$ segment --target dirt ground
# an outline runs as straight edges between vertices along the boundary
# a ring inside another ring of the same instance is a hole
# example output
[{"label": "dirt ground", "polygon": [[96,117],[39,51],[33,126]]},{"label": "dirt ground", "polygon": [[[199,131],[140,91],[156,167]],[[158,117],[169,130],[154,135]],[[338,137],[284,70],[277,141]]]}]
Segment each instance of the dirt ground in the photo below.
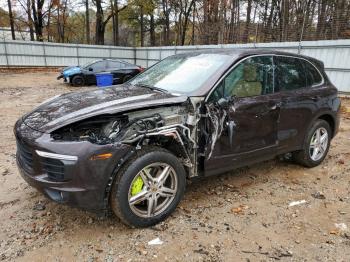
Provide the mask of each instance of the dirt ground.
[{"label": "dirt ground", "polygon": [[[13,133],[13,125],[18,118],[49,97],[76,89],[56,80],[57,73],[50,72],[46,73],[0,74],[0,227],[0,260],[39,261],[201,261],[350,261],[350,113],[343,112],[340,132],[333,141],[329,154],[321,166],[310,169],[278,160],[273,160],[231,172],[223,175],[189,183],[184,198],[174,213],[164,222],[154,227],[145,229],[132,229],[123,225],[115,217],[102,218],[92,214],[49,201],[34,189],[27,185],[20,176],[15,163],[15,141]],[[164,242],[160,245],[148,245],[149,241],[158,238]],[[290,202],[303,200],[307,202],[289,207]],[[350,100],[343,100],[343,105],[350,106]]]}]

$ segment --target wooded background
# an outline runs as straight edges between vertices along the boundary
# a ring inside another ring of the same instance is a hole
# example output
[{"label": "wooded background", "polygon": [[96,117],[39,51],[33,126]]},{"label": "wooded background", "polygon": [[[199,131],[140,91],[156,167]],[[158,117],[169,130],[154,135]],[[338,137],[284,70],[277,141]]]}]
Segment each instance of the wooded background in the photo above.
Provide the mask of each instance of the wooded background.
[{"label": "wooded background", "polygon": [[244,1],[232,0],[7,0],[3,0],[3,5],[0,9],[0,27],[7,27],[11,29],[12,39],[22,40],[14,33],[23,32],[33,41],[43,41],[65,43],[106,44],[120,46],[155,46],[180,45],[223,44],[318,40],[350,39],[350,0],[248,0]]}]

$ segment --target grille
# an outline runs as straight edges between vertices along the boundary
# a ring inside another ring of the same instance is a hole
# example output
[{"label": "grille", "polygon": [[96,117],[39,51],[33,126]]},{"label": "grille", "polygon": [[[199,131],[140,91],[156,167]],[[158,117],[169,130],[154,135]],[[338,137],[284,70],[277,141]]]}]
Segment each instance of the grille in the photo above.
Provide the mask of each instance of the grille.
[{"label": "grille", "polygon": [[31,173],[32,173],[33,169],[33,156],[32,152],[28,146],[23,142],[17,139],[17,151],[18,157],[20,161],[22,167],[26,172]]},{"label": "grille", "polygon": [[59,160],[55,159],[47,158],[42,158],[41,161],[42,166],[42,170],[46,173],[49,178],[50,179],[56,181],[64,181],[65,179],[65,167],[63,162]]}]

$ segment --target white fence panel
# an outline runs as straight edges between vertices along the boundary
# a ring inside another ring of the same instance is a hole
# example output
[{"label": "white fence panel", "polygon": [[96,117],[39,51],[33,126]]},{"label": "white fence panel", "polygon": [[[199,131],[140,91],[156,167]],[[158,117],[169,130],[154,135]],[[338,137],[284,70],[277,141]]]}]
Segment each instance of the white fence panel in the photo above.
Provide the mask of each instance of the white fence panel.
[{"label": "white fence panel", "polygon": [[275,49],[294,53],[298,53],[319,59],[324,62],[327,73],[334,84],[338,87],[340,91],[350,92],[350,40],[309,41],[305,42],[283,42],[248,44],[237,44],[219,45],[185,46],[145,47],[125,47],[84,45],[52,43],[45,43],[26,41],[6,41],[0,40],[0,66],[59,66],[82,65],[99,58],[108,58],[121,59],[144,67],[148,67],[161,60],[171,55],[192,52],[196,50],[223,48],[252,48]]}]

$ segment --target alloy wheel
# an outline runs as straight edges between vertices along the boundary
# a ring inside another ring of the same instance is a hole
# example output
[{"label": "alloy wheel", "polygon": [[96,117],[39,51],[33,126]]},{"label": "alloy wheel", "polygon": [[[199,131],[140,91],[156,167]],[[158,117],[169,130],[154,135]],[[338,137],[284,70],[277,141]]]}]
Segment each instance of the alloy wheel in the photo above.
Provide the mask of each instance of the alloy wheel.
[{"label": "alloy wheel", "polygon": [[136,175],[131,184],[129,189],[128,196],[129,205],[131,209],[137,216],[149,218],[158,215],[168,208],[176,196],[178,183],[177,180],[177,175],[173,168],[169,164],[163,163],[154,163],[145,167]]},{"label": "alloy wheel", "polygon": [[327,130],[323,127],[319,127],[321,128],[316,129],[314,133],[311,138],[309,149],[309,153],[310,157],[313,161],[319,161],[325,154],[327,150],[328,144],[328,134]]}]

